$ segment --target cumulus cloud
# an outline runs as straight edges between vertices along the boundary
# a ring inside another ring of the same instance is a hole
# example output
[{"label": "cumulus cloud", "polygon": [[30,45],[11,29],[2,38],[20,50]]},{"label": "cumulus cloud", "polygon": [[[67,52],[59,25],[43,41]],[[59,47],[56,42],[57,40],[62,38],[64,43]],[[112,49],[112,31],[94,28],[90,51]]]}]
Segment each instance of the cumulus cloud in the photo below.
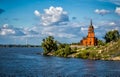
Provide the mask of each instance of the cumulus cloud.
[{"label": "cumulus cloud", "polygon": [[119,16],[120,14],[120,7],[116,7],[115,14],[116,12]]},{"label": "cumulus cloud", "polygon": [[73,32],[69,32],[72,28],[70,25],[68,29],[68,26],[46,26],[48,27],[41,26],[37,26],[22,28],[17,28],[8,24],[4,24],[0,29],[0,36],[4,36],[8,37],[6,36],[10,37],[9,36],[17,38],[20,37],[24,39],[25,38],[32,37],[36,38],[35,37],[39,38],[37,37],[41,38],[39,37],[45,38],[47,36],[52,36],[60,38],[72,38],[77,36],[74,34],[74,29]]},{"label": "cumulus cloud", "polygon": [[96,9],[94,12],[100,15],[104,15],[110,13],[110,11],[109,10],[101,9]]},{"label": "cumulus cloud", "polygon": [[[33,39],[37,39],[33,41],[35,42],[36,40],[40,42],[41,42],[43,38],[44,38],[50,35],[53,36],[59,41],[59,40],[63,42],[68,42],[70,43],[74,41],[72,40],[73,38],[75,42],[75,39],[77,43],[82,37],[83,37],[87,35],[87,33],[89,22],[88,25],[82,26],[80,26],[80,23],[75,23],[71,22],[71,23],[65,25],[53,26],[37,26],[22,28],[17,28],[8,24],[4,24],[0,29],[0,35],[0,39],[3,38],[3,39],[7,38],[5,39],[9,39],[13,37],[13,38],[22,39],[24,39],[20,41],[25,41],[23,40],[31,38]],[[95,32],[97,37],[101,37],[108,31],[114,29],[120,30],[120,27],[116,25],[119,24],[115,21],[103,21],[105,22],[100,22],[95,25],[94,24]],[[95,27],[96,25],[98,25],[96,26],[100,28],[96,28]],[[74,26],[77,24],[79,24],[78,26]],[[3,37],[5,38],[2,37],[1,36],[5,36]],[[9,37],[10,36],[12,37]]]},{"label": "cumulus cloud", "polygon": [[40,12],[37,10],[35,10],[34,13],[36,16],[40,16]]},{"label": "cumulus cloud", "polygon": [[0,35],[10,35],[15,34],[15,31],[11,29],[10,28],[8,25],[9,24],[4,24],[0,30]]},{"label": "cumulus cloud", "polygon": [[[38,37],[39,35],[40,33],[41,35],[42,28],[37,26],[35,26],[27,28],[28,27],[24,28],[18,28],[8,24],[4,24],[1,28],[0,26],[0,36],[9,36],[16,37],[20,36],[25,37],[34,37],[32,36]],[[41,30],[41,31],[40,32],[40,30]]]},{"label": "cumulus cloud", "polygon": [[0,31],[0,35],[10,35],[15,34],[15,31],[11,29],[3,29]]},{"label": "cumulus cloud", "polygon": [[[48,8],[50,9],[44,9],[44,14],[41,14],[40,17],[41,20],[41,24],[45,26],[54,25],[58,25],[62,22],[70,21],[69,20],[68,13],[65,11],[64,11],[62,7],[55,7],[51,6],[51,7]],[[39,13],[36,9],[34,13],[38,15],[36,16],[39,16],[40,12]]]},{"label": "cumulus cloud", "polygon": [[3,36],[21,36],[25,34],[23,33],[21,28],[14,28],[13,26],[6,24],[4,24],[0,29],[0,35]]}]

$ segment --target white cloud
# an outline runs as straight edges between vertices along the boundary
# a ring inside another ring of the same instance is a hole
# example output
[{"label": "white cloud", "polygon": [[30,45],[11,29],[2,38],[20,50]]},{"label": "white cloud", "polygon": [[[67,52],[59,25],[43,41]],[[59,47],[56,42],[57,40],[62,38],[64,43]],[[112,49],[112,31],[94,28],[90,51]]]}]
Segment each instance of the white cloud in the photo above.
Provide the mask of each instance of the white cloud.
[{"label": "white cloud", "polygon": [[4,24],[3,27],[4,28],[8,28],[8,24]]},{"label": "white cloud", "polygon": [[[55,7],[51,6],[51,7],[48,8],[50,9],[44,9],[44,13],[45,12],[43,15],[42,13],[40,17],[41,19],[41,24],[45,26],[53,25],[57,25],[61,23],[61,22],[65,22],[70,20],[69,19],[68,15],[66,11],[64,11],[62,7]],[[39,13],[37,10],[36,13]]]},{"label": "white cloud", "polygon": [[11,29],[2,29],[1,28],[0,35],[6,35],[11,34],[15,34],[15,31]]},{"label": "white cloud", "polygon": [[65,38],[72,38],[76,36],[77,35],[65,33],[58,33],[58,35],[57,33],[58,37]]},{"label": "white cloud", "polygon": [[88,30],[88,28],[81,27],[81,31]]},{"label": "white cloud", "polygon": [[8,24],[4,24],[0,29],[0,35],[8,36],[12,36],[10,35],[15,36],[21,36],[25,34],[23,33],[21,28],[15,28],[12,26]]},{"label": "white cloud", "polygon": [[[78,22],[68,22],[68,24],[62,25],[64,24],[57,26],[37,26],[39,25],[35,26],[26,28],[17,28],[13,26],[11,26],[8,24],[4,24],[0,29],[0,39],[2,39],[1,35],[2,37],[4,34],[4,38],[8,39],[13,38],[22,39],[24,39],[20,41],[23,42],[24,42],[26,38],[31,40],[31,38],[35,41],[33,42],[37,41],[41,42],[43,38],[44,38],[50,35],[55,37],[56,40],[63,42],[74,42],[76,40],[76,42],[80,40],[82,37],[87,36],[88,28],[89,22],[88,25],[83,26],[79,26],[82,24],[80,22],[76,23]],[[107,21],[103,20],[101,23],[101,21],[97,23],[94,23],[97,25],[94,25],[96,37],[99,37],[97,38],[101,37],[102,39],[102,37],[106,32],[110,30],[115,29],[120,31],[120,27],[118,26],[119,20],[118,22],[116,21]],[[12,40],[14,39],[10,39]],[[73,40],[74,38],[75,40]],[[31,42],[30,40],[29,42]],[[78,26],[75,26],[76,25]],[[35,40],[36,39],[38,40]]]},{"label": "white cloud", "polygon": [[116,7],[115,12],[116,13],[119,15],[120,15],[120,7]]},{"label": "white cloud", "polygon": [[115,26],[117,24],[114,22],[110,22],[109,25],[111,26]]},{"label": "white cloud", "polygon": [[14,30],[10,28],[8,24],[4,24],[2,27],[1,29],[0,27],[0,35],[11,35],[15,34],[15,31]]},{"label": "white cloud", "polygon": [[110,13],[110,11],[108,10],[102,9],[98,10],[100,9],[96,9],[94,12],[98,14],[103,15]]},{"label": "white cloud", "polygon": [[71,26],[67,27],[69,26],[49,26],[47,27],[43,27],[41,30],[41,34],[44,35],[49,36],[50,35],[55,37],[64,38],[71,38],[77,36],[72,33],[75,31],[69,31],[69,29],[73,28]]},{"label": "white cloud", "polygon": [[114,21],[104,21],[106,20],[102,21],[98,23],[100,27],[101,26],[110,26],[108,27],[113,26],[117,26],[118,23]]},{"label": "white cloud", "polygon": [[35,10],[34,13],[36,16],[40,16],[40,12],[37,10]]}]

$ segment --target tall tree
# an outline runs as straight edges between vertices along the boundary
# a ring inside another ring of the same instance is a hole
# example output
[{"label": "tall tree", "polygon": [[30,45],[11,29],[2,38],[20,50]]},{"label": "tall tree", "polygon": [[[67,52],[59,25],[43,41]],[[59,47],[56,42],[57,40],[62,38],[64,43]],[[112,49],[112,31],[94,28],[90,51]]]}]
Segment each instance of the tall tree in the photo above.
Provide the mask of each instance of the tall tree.
[{"label": "tall tree", "polygon": [[110,31],[105,34],[104,39],[106,40],[106,44],[107,43],[111,41],[117,41],[118,40],[120,36],[118,30],[112,30],[114,31]]},{"label": "tall tree", "polygon": [[55,51],[58,49],[57,45],[57,41],[54,40],[54,37],[50,36],[46,37],[48,38],[43,39],[42,46],[42,47],[44,50],[44,54],[46,54],[50,52]]}]

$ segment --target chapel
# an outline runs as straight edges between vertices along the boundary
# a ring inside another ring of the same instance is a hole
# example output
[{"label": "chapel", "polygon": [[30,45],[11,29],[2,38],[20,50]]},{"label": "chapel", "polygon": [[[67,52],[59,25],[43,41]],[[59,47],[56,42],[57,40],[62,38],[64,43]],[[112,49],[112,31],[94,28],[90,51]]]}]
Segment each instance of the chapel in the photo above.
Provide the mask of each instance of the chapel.
[{"label": "chapel", "polygon": [[96,46],[97,44],[97,38],[95,36],[94,28],[92,22],[92,21],[91,19],[90,25],[88,29],[88,35],[81,40],[80,43],[81,45],[86,46]]}]

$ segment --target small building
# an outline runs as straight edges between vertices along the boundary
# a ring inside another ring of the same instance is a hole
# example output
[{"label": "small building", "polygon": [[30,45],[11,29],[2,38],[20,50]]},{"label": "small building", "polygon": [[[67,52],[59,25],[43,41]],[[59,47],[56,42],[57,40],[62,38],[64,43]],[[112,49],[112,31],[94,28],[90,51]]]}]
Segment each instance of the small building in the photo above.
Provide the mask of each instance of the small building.
[{"label": "small building", "polygon": [[92,24],[92,19],[90,25],[88,29],[88,33],[87,37],[84,37],[80,42],[81,45],[86,46],[96,46],[97,44],[97,38],[95,37],[94,28]]}]

